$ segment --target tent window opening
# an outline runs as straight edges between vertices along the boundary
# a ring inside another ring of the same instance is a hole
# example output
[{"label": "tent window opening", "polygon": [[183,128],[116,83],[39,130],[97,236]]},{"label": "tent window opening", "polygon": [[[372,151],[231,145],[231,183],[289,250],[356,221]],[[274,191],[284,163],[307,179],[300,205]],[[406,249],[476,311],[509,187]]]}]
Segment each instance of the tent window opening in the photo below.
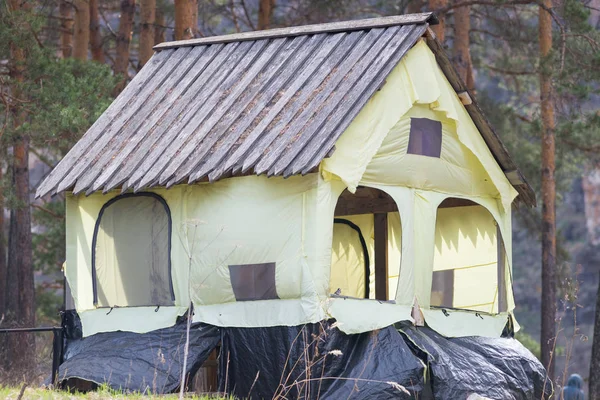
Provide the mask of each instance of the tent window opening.
[{"label": "tent window opening", "polygon": [[430,304],[434,307],[471,310],[493,314],[507,310],[506,266],[506,256],[501,234],[494,218],[486,208],[468,200],[450,198],[443,201],[438,208],[436,222],[434,260]]},{"label": "tent window opening", "polygon": [[170,256],[171,244],[171,219],[169,207],[162,197],[152,193],[123,194],[110,200],[101,209],[95,227],[92,246],[92,271],[94,304],[98,307],[172,306],[175,300],[172,281]]},{"label": "tent window opening", "polygon": [[373,188],[359,187],[354,195],[345,190],[338,200],[333,227],[333,234],[330,279],[330,293],[355,298],[391,300],[396,297],[401,260],[401,228],[400,217],[397,206],[391,197],[384,192]]},{"label": "tent window opening", "polygon": [[406,153],[411,154],[420,155],[430,157],[440,158],[441,153],[442,135],[442,126],[441,122],[425,118],[411,118],[408,148]]},{"label": "tent window opening", "polygon": [[271,262],[269,263],[234,265],[229,265],[230,279],[234,294],[237,301],[268,300],[275,299],[279,299],[276,289],[275,275],[276,267],[276,263]]}]

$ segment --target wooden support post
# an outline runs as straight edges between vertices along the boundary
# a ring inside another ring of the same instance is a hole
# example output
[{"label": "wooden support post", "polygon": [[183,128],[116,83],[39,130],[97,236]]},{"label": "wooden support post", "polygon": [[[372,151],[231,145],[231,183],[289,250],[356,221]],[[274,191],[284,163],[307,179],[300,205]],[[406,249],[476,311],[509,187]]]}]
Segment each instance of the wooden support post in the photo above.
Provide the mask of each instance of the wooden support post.
[{"label": "wooden support post", "polygon": [[388,301],[388,232],[387,213],[376,213],[374,216],[374,242],[375,264],[375,296],[377,300]]}]

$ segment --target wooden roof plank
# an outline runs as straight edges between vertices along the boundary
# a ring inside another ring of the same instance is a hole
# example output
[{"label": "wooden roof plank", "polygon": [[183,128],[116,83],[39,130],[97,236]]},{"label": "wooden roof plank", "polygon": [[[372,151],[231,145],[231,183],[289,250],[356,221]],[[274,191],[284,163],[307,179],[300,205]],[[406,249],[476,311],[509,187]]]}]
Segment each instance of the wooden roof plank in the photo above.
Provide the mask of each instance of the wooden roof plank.
[{"label": "wooden roof plank", "polygon": [[[177,61],[181,61],[189,51],[174,50],[173,56],[168,58],[158,71],[154,74],[153,79],[149,80],[142,88],[137,95],[127,99],[128,105],[121,110],[104,130],[101,136],[92,145],[87,148],[80,161],[72,167],[70,171],[57,190],[61,191],[74,184],[79,177],[88,170],[91,164],[96,162],[99,157],[104,154],[106,148],[114,137],[118,135],[121,131],[140,110],[144,107],[148,100],[155,91],[178,65]],[[81,191],[80,185],[74,193]]]},{"label": "wooden roof plank", "polygon": [[95,191],[100,189],[136,146],[144,138],[148,130],[143,127],[151,121],[156,123],[162,114],[164,105],[170,103],[169,99],[173,97],[174,93],[178,93],[186,86],[179,84],[203,52],[204,48],[200,47],[195,47],[181,59],[172,56],[173,63],[177,65],[167,77],[165,81],[150,95],[143,107],[130,120],[122,129],[118,136],[111,141],[112,147],[106,149],[96,162],[95,167],[78,179],[74,193],[79,193],[78,188]]},{"label": "wooden roof plank", "polygon": [[187,103],[181,103],[182,107],[181,114],[177,116],[173,123],[152,149],[140,166],[126,183],[127,187],[133,187],[137,191],[157,177],[172,157],[178,150],[184,139],[180,137],[181,130],[187,125],[190,120],[198,118],[204,118],[212,109],[216,101],[215,96],[219,96],[226,90],[220,87],[221,83],[227,78],[230,72],[249,49],[251,44],[238,44],[243,47],[240,52],[237,43],[224,45],[200,77],[202,85],[201,89],[196,91]]},{"label": "wooden roof plank", "polygon": [[167,183],[167,187],[179,182],[189,175],[196,166],[201,162],[208,151],[214,144],[231,126],[244,110],[246,105],[250,102],[261,88],[260,86],[250,86],[262,72],[268,71],[273,65],[273,60],[282,50],[287,39],[281,38],[271,41],[264,50],[257,49],[258,53],[255,60],[249,62],[249,66],[243,70],[243,74],[239,77],[235,78],[236,84],[234,88],[224,101],[220,104],[208,120],[198,128],[178,156],[164,173],[164,179]]},{"label": "wooden roof plank", "polygon": [[[306,68],[295,82],[285,99],[286,103],[272,111],[277,111],[269,114],[272,118],[267,119],[257,127],[261,134],[252,140],[254,144],[244,155],[242,162],[242,173],[246,172],[258,162],[269,147],[279,135],[287,135],[292,128],[290,126],[296,115],[300,114],[307,101],[311,98],[337,65],[344,60],[348,52],[348,46],[364,47],[364,42],[358,40],[363,36],[378,37],[382,30],[374,30],[364,35],[358,32],[345,35],[339,34],[332,36],[341,39],[330,48],[330,53],[311,59],[310,68]],[[239,154],[245,148],[241,147],[238,151]]]},{"label": "wooden roof plank", "polygon": [[[186,86],[184,92],[180,95],[171,103],[165,102],[160,112],[161,116],[159,121],[152,125],[148,125],[149,131],[145,139],[128,158],[124,164],[104,187],[104,192],[122,184],[128,179],[132,177],[135,172],[142,169],[140,165],[143,162],[152,163],[151,157],[156,157],[158,153],[152,152],[160,140],[167,135],[171,126],[184,111],[203,88],[206,83],[200,78],[205,71],[211,64],[224,47],[224,45],[209,46],[194,66],[192,70],[180,84],[182,86]],[[126,184],[122,189],[127,189]]]},{"label": "wooden roof plank", "polygon": [[[362,93],[395,53],[399,51],[406,44],[406,40],[410,33],[414,30],[414,26],[397,27],[386,29],[385,34],[389,34],[389,40],[383,36],[376,42],[381,47],[373,46],[351,69],[335,90],[335,94],[311,120],[304,130],[306,131],[295,140],[270,169],[269,174],[279,175],[296,159],[310,141],[315,137],[315,142],[321,144],[328,138],[324,133],[316,137],[319,133],[332,131],[327,126],[335,127],[345,120],[351,121],[356,115],[348,114],[348,111],[353,109],[353,104],[360,99]],[[310,157],[299,157],[298,160],[310,161]],[[412,43],[405,46],[409,47]]]},{"label": "wooden roof plank", "polygon": [[146,140],[153,126],[159,123],[169,106],[186,91],[197,74],[197,67],[202,56],[206,49],[205,47],[194,47],[187,58],[181,62],[180,68],[172,74],[164,84],[165,92],[162,96],[155,96],[150,107],[138,114],[136,123],[128,125],[131,131],[129,136],[129,140],[125,141],[120,149],[113,154],[106,162],[101,172],[92,184],[92,190],[97,191],[107,184],[108,180],[116,173],[118,169],[124,167],[124,163],[137,148],[142,143]]},{"label": "wooden roof plank", "polygon": [[[326,78],[323,85],[318,87],[313,98],[299,110],[299,115],[290,122],[285,136],[281,136],[269,147],[269,153],[258,162],[254,168],[257,174],[265,173],[276,163],[285,163],[290,161],[283,154],[289,145],[293,145],[304,137],[313,134],[318,128],[320,122],[329,117],[337,105],[337,100],[347,92],[353,86],[363,73],[380,55],[383,59],[385,46],[394,38],[400,27],[393,27],[385,30],[375,29],[371,31],[381,33],[374,42],[374,46],[364,46],[369,41],[363,41],[355,46],[348,46],[343,50],[348,54],[344,55],[345,62],[329,67],[330,73]],[[330,97],[332,93],[336,95],[332,101]],[[270,175],[277,174],[277,172],[268,171]]]},{"label": "wooden roof plank", "polygon": [[[272,63],[261,77],[261,80],[265,80],[256,96],[250,102],[244,111],[244,115],[239,120],[233,131],[224,136],[222,144],[216,148],[214,152],[207,156],[206,161],[189,177],[189,183],[201,179],[210,172],[219,171],[223,161],[230,152],[233,146],[261,113],[266,112],[268,105],[294,76],[317,46],[318,42],[309,40],[309,36],[300,36],[292,39],[288,46],[276,61]],[[304,47],[305,51],[299,51],[300,46]]]},{"label": "wooden roof plank", "polygon": [[[271,124],[285,107],[289,105],[293,98],[298,99],[303,97],[303,90],[307,90],[311,85],[310,81],[319,78],[315,73],[324,61],[330,57],[335,57],[335,50],[339,43],[348,35],[340,34],[332,35],[317,35],[310,40],[318,41],[319,45],[316,49],[316,53],[313,53],[307,64],[303,65],[299,74],[295,76],[289,81],[289,85],[282,89],[283,93],[277,100],[275,104],[271,106],[268,112],[256,126],[248,134],[245,139],[230,157],[225,161],[224,172],[234,167],[238,162],[241,163],[248,158],[247,155],[258,148],[264,148],[261,144],[261,139],[269,125]],[[280,120],[287,117],[283,116]]]},{"label": "wooden roof plank", "polygon": [[345,120],[345,123],[333,120],[329,121],[326,127],[322,129],[325,132],[331,132],[333,133],[318,145],[311,143],[298,159],[293,162],[283,175],[288,176],[292,173],[300,173],[305,174],[314,169],[329,152],[334,147],[335,143],[345,130],[352,120],[366,104],[371,97],[382,84],[393,69],[400,61],[404,55],[417,41],[425,31],[425,26],[415,27],[408,32],[401,45],[394,54],[391,55],[387,63],[383,64],[377,74],[368,79],[362,80],[359,85],[363,86],[359,99],[355,100],[349,114],[354,116],[350,119]]}]

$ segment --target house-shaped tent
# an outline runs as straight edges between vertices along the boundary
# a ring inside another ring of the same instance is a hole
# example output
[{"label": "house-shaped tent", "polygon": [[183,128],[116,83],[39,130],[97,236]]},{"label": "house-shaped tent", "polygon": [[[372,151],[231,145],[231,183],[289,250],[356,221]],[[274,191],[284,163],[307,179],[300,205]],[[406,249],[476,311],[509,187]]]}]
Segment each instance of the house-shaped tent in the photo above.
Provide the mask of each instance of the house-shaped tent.
[{"label": "house-shaped tent", "polygon": [[369,332],[404,321],[429,328],[446,337],[480,336],[493,338],[518,327],[512,313],[511,208],[516,203],[535,204],[534,194],[459,78],[429,27],[436,17],[428,13],[203,38],[157,45],[155,55],[41,184],[37,197],[66,191],[67,255],[65,274],[85,338],[105,332],[125,331],[142,334],[171,327],[193,304],[193,321],[216,327],[233,328],[289,327],[335,319],[337,328],[348,335]]}]

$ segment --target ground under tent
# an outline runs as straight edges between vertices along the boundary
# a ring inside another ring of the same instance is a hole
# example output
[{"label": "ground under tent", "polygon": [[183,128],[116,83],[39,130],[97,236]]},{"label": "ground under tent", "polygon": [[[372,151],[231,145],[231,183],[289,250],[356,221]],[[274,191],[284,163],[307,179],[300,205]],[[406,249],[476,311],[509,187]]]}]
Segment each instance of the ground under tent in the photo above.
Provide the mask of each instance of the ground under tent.
[{"label": "ground under tent", "polygon": [[[192,385],[194,376],[213,349],[219,344],[218,383],[216,387],[187,388],[199,390],[213,389],[250,399],[274,398],[371,399],[465,399],[474,394],[493,399],[536,400],[552,394],[552,386],[538,360],[515,339],[471,337],[447,339],[428,328],[419,328],[405,323],[362,334],[345,335],[332,320],[319,323],[293,327],[249,328],[219,328],[203,324],[192,324],[190,331],[190,348],[187,364],[187,385]],[[60,366],[59,381],[64,387],[91,388],[81,383],[106,384],[117,390],[146,393],[169,393],[181,386],[186,324],[182,322],[172,327],[143,334],[119,332],[97,334],[88,338],[68,337],[64,363]]]},{"label": "ground under tent", "polygon": [[[437,21],[430,13],[247,33],[162,44],[154,56],[38,188],[38,197],[66,191],[66,261],[64,270],[70,293],[68,309],[75,310],[82,324],[78,353],[67,359],[61,372],[77,376],[82,360],[92,365],[93,354],[101,354],[106,341],[120,344],[132,363],[157,356],[153,353],[138,359],[126,350],[130,337],[157,342],[181,334],[179,322],[191,310],[199,341],[189,365],[195,369],[213,346],[217,330],[221,344],[220,369],[226,352],[247,356],[237,343],[256,340],[265,348],[267,337],[274,349],[291,349],[290,334],[336,323],[329,338],[347,354],[346,365],[322,364],[323,371],[350,375],[357,371],[359,349],[374,340],[393,343],[376,354],[410,379],[418,371],[426,371],[434,380],[410,385],[414,393],[431,388],[445,399],[444,390],[435,385],[435,375],[445,373],[443,368],[419,369],[435,356],[418,339],[390,328],[397,323],[412,323],[417,332],[437,332],[439,341],[478,337],[495,338],[484,345],[514,348],[512,339],[499,339],[518,330],[512,287],[511,207],[536,204],[532,190],[450,64],[428,26]],[[539,364],[523,372],[527,378],[506,378],[500,390],[513,391],[530,384],[537,387]],[[342,393],[348,389],[338,382],[319,386],[328,393]],[[229,389],[245,387],[240,374],[223,386]],[[174,380],[162,373],[163,386],[173,389]],[[374,379],[382,380],[386,372],[373,369]],[[167,348],[177,350],[180,342],[170,341]],[[388,387],[363,389],[390,393]],[[147,382],[143,373],[135,385]],[[270,391],[271,379],[261,387]],[[529,360],[525,351],[516,358]],[[268,377],[278,372],[263,370]]]}]

